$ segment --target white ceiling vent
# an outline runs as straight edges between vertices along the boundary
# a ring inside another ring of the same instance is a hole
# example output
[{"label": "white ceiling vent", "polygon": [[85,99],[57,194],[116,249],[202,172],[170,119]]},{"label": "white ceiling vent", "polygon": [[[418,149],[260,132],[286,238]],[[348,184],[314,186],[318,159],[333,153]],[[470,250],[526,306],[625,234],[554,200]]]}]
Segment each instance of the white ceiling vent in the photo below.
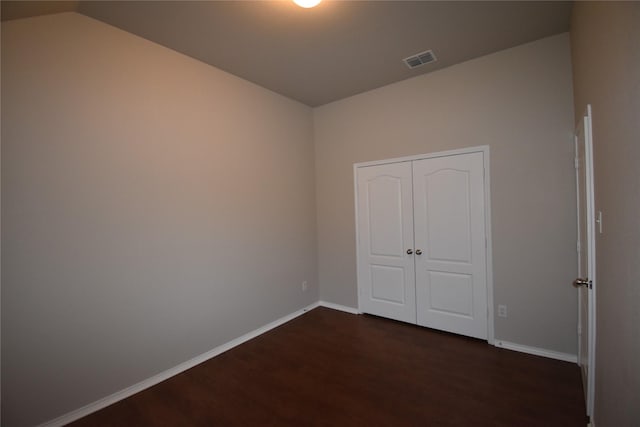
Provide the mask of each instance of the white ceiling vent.
[{"label": "white ceiling vent", "polygon": [[436,61],[437,59],[435,55],[432,50],[428,50],[406,58],[403,60],[407,66],[411,69],[416,68],[425,64],[431,63]]}]

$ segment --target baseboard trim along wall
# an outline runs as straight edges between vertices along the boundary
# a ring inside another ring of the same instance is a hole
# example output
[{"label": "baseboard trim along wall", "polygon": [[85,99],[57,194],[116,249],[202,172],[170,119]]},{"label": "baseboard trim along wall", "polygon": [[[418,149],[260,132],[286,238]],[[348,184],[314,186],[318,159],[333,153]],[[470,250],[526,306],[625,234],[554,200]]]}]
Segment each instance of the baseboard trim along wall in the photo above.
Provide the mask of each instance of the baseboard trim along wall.
[{"label": "baseboard trim along wall", "polygon": [[494,346],[506,349],[530,354],[549,358],[573,363],[577,363],[577,355],[565,353],[534,347],[522,345],[500,340],[496,340]]},{"label": "baseboard trim along wall", "polygon": [[362,314],[355,308],[354,308],[342,305],[332,303],[324,301],[319,301],[319,306],[320,306],[332,309],[349,313],[354,314]]},{"label": "baseboard trim along wall", "polygon": [[39,427],[60,427],[72,422],[124,399],[153,386],[233,348],[286,323],[303,314],[323,304],[316,302],[308,306],[295,312],[285,316],[215,348],[183,363],[117,392],[40,425]]},{"label": "baseboard trim along wall", "polygon": [[[361,314],[358,310],[354,308],[324,301],[319,301],[254,330],[191,359],[131,386],[49,421],[39,425],[38,427],[60,427],[79,419],[153,386],[248,341],[290,321],[319,306],[352,314]],[[569,362],[577,363],[577,356],[569,354],[517,344],[505,341],[495,340],[495,346],[506,349]]]}]

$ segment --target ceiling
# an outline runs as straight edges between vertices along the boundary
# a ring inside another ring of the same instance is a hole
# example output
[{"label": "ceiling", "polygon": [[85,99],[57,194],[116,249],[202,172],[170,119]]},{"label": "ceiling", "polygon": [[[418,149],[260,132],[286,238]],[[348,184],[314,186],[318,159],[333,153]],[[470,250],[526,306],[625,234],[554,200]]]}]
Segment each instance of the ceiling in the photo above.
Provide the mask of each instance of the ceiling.
[{"label": "ceiling", "polygon": [[[303,9],[287,1],[80,1],[2,2],[2,20],[73,10],[130,32],[195,58],[310,106],[318,106],[359,93],[456,64],[477,57],[569,30],[571,2],[557,1],[440,2],[436,1],[325,1],[314,9]],[[429,49],[434,51],[438,61],[410,70],[401,59]]]}]

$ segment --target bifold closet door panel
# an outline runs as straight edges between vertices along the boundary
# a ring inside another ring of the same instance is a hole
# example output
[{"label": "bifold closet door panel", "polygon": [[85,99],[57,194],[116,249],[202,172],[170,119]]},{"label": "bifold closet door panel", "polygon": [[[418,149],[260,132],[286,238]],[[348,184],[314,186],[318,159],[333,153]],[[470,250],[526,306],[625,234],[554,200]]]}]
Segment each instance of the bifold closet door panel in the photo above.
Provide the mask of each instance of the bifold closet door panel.
[{"label": "bifold closet door panel", "polygon": [[358,268],[359,293],[360,309],[364,312],[411,323],[416,323],[414,247],[413,238],[412,168],[411,161],[358,168],[357,174]]},{"label": "bifold closet door panel", "polygon": [[417,320],[419,325],[483,339],[487,339],[487,306],[484,171],[483,153],[478,152],[413,161],[413,174],[415,245],[416,253],[422,253],[415,256]]}]

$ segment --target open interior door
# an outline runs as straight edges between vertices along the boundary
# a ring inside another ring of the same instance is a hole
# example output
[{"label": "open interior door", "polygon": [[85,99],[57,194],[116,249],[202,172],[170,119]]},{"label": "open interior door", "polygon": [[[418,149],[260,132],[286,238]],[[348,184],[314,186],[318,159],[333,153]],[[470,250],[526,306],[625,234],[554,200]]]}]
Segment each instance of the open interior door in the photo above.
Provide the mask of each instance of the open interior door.
[{"label": "open interior door", "polygon": [[576,158],[575,162],[577,183],[578,265],[578,276],[574,283],[578,290],[579,305],[578,316],[578,362],[581,367],[585,394],[585,400],[588,416],[593,417],[595,371],[595,341],[596,337],[595,322],[596,286],[595,263],[595,221],[593,171],[593,159],[591,113],[591,108],[589,104],[585,113],[576,130],[575,142]]}]

